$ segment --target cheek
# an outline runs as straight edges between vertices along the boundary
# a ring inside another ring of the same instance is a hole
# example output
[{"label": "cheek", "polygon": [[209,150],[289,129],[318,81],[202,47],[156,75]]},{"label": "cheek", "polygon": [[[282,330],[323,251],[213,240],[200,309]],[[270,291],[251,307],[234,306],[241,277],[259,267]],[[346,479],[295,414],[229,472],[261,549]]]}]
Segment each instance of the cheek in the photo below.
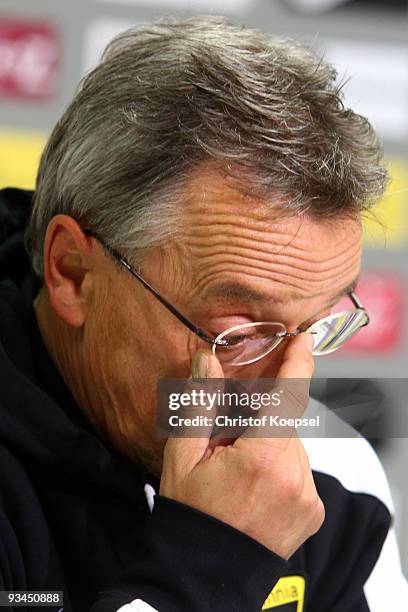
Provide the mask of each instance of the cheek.
[{"label": "cheek", "polygon": [[182,378],[188,378],[191,374],[191,367],[193,358],[198,349],[211,349],[210,345],[201,340],[197,335],[187,329],[176,321],[173,328],[172,333],[167,333],[163,338],[162,343],[161,356],[163,376],[167,377]]},{"label": "cheek", "polygon": [[142,361],[141,357],[147,353],[147,348],[151,342],[144,321],[143,313],[140,308],[137,299],[137,292],[130,293],[126,285],[122,281],[122,288],[115,278],[110,280],[108,288],[104,285],[99,292],[89,317],[86,331],[90,357],[110,383],[114,384],[115,380],[123,384],[127,377],[133,380],[142,372]]}]

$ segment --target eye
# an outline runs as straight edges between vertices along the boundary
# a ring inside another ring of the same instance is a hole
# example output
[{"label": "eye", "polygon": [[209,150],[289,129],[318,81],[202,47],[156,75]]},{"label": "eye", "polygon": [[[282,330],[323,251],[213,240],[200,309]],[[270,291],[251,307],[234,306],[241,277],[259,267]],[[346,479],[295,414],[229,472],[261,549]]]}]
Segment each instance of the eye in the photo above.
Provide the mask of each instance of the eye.
[{"label": "eye", "polygon": [[252,333],[251,334],[249,329],[247,333],[240,333],[228,335],[227,341],[229,346],[237,346],[241,344],[242,344],[249,339],[254,339],[256,338],[258,334],[256,333]]}]

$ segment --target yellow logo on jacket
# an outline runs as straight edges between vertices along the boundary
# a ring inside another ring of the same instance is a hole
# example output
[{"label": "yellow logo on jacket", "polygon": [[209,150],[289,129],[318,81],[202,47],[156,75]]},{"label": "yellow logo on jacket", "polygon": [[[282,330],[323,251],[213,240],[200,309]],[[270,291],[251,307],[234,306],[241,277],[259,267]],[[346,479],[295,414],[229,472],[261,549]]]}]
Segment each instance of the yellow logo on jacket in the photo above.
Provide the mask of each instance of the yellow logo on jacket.
[{"label": "yellow logo on jacket", "polygon": [[298,575],[293,575],[280,578],[262,606],[262,610],[270,610],[286,612],[304,612],[305,586],[305,577]]}]

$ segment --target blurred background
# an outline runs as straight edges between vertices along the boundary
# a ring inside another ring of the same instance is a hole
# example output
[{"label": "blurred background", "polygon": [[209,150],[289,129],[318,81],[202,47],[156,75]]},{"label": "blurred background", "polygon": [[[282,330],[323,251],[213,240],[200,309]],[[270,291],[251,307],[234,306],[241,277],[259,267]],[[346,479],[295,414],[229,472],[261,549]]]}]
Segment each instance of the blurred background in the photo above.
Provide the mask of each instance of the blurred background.
[{"label": "blurred background", "polygon": [[[48,134],[72,96],[80,78],[96,64],[106,43],[119,31],[165,14],[219,14],[271,33],[293,37],[311,46],[336,66],[341,80],[348,80],[345,86],[346,104],[370,119],[382,140],[391,178],[388,192],[375,211],[378,222],[368,218],[365,223],[365,246],[362,277],[358,287],[358,295],[370,313],[371,323],[348,346],[332,356],[317,360],[316,377],[339,378],[323,391],[331,408],[337,409],[354,385],[344,379],[367,378],[372,394],[377,397],[385,394],[383,379],[408,378],[407,306],[408,268],[408,11],[407,0],[73,0],[69,2],[22,0],[0,0],[0,188],[10,185],[33,189],[39,156]],[[404,519],[408,514],[408,427],[402,428],[398,437],[389,422],[393,418],[390,402],[397,402],[404,416],[408,411],[408,393],[402,397],[400,392],[397,399],[387,395],[384,411],[369,418],[371,441],[381,456],[389,478],[397,510],[396,524],[405,572],[408,576],[408,520]],[[343,415],[364,433],[369,405]],[[323,392],[317,382],[315,394]],[[394,432],[392,436],[385,437],[386,430]]]}]

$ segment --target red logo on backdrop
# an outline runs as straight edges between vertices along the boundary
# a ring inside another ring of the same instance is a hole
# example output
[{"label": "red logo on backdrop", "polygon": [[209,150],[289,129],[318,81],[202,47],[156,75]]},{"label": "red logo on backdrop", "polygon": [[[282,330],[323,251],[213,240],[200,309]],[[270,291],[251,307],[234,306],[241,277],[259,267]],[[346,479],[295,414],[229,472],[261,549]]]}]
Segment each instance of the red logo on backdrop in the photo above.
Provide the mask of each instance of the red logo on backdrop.
[{"label": "red logo on backdrop", "polygon": [[[405,293],[403,280],[398,277],[385,271],[363,273],[360,279],[356,291],[357,295],[369,313],[370,319],[369,325],[357,333],[341,350],[351,352],[388,352],[399,347],[404,333]],[[350,301],[340,303],[343,308],[349,309]]]},{"label": "red logo on backdrop", "polygon": [[49,24],[6,19],[8,20],[0,20],[0,95],[14,97],[40,99],[49,98],[55,94],[57,85],[57,74],[59,49],[57,32]]}]

